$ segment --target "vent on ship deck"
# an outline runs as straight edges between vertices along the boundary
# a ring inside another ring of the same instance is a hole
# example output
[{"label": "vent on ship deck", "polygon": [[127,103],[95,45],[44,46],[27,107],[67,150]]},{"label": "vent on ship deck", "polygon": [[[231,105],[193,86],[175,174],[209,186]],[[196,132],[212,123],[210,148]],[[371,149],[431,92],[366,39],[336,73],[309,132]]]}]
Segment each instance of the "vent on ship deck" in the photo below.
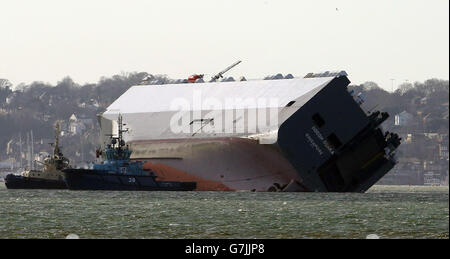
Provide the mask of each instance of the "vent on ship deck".
[{"label": "vent on ship deck", "polygon": [[195,123],[202,123],[200,124],[206,123],[206,124],[210,123],[214,124],[213,121],[214,123],[214,118],[209,118],[207,119],[195,119],[191,121],[189,125],[191,125]]},{"label": "vent on ship deck", "polygon": [[293,105],[295,102],[296,101],[291,101],[284,107],[289,107]]}]

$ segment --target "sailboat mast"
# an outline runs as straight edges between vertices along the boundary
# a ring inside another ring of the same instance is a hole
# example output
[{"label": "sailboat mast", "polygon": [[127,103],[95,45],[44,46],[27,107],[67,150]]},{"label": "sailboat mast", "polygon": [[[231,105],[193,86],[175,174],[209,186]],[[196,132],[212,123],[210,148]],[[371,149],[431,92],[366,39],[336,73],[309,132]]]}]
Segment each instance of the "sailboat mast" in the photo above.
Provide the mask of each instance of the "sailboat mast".
[{"label": "sailboat mast", "polygon": [[20,156],[20,166],[21,170],[23,168],[22,153],[23,152],[22,148],[22,144],[21,131],[19,134],[19,140]]},{"label": "sailboat mast", "polygon": [[28,171],[31,167],[31,157],[30,140],[30,136],[28,131],[27,133],[27,137],[26,141],[27,147],[27,156],[26,154],[27,163]]},{"label": "sailboat mast", "polygon": [[33,132],[31,129],[31,169],[34,170],[34,163],[35,165],[34,160],[34,139]]}]

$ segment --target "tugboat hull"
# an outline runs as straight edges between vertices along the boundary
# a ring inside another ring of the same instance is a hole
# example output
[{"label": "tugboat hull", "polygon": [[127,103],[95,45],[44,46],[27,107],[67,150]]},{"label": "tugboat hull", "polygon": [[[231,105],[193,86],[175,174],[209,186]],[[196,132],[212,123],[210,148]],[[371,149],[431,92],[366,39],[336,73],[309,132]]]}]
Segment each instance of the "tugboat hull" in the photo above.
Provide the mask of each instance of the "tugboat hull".
[{"label": "tugboat hull", "polygon": [[196,189],[196,182],[186,182],[164,181],[155,181],[153,176],[142,176],[126,175],[114,173],[106,173],[102,171],[86,169],[66,169],[62,171],[65,173],[66,186],[71,190],[107,190],[130,191],[191,191]]},{"label": "tugboat hull", "polygon": [[28,177],[19,176],[19,175],[8,174],[5,178],[5,184],[8,189],[67,189],[66,183],[64,181],[56,180],[44,179]]}]

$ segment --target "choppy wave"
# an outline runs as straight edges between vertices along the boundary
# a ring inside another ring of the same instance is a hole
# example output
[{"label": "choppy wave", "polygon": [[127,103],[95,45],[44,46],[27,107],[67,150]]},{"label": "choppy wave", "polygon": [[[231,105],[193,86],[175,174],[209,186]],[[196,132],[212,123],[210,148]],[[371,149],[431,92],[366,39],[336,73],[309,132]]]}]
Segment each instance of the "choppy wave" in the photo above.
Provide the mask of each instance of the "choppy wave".
[{"label": "choppy wave", "polygon": [[49,190],[8,190],[1,185],[0,190],[0,238],[65,238],[72,233],[80,238],[365,238],[372,233],[381,238],[449,238],[449,187],[375,186],[366,194],[345,193],[264,193],[242,192],[116,192]]}]

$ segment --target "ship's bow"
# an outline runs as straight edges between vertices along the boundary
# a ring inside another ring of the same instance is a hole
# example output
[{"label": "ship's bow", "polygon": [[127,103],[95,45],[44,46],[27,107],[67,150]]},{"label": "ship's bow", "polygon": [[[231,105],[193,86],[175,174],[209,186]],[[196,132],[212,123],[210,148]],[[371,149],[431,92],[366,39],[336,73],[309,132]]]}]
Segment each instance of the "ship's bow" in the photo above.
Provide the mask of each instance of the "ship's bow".
[{"label": "ship's bow", "polygon": [[365,192],[391,169],[396,163],[394,152],[400,144],[400,139],[397,134],[383,131],[380,126],[390,115],[378,111],[368,114],[361,109],[360,105],[348,91],[347,87],[349,83],[347,77],[338,77],[333,80],[308,102],[299,109],[282,124],[278,132],[278,144],[288,160],[296,169],[302,180],[302,185],[307,187],[308,191],[335,192]]}]

